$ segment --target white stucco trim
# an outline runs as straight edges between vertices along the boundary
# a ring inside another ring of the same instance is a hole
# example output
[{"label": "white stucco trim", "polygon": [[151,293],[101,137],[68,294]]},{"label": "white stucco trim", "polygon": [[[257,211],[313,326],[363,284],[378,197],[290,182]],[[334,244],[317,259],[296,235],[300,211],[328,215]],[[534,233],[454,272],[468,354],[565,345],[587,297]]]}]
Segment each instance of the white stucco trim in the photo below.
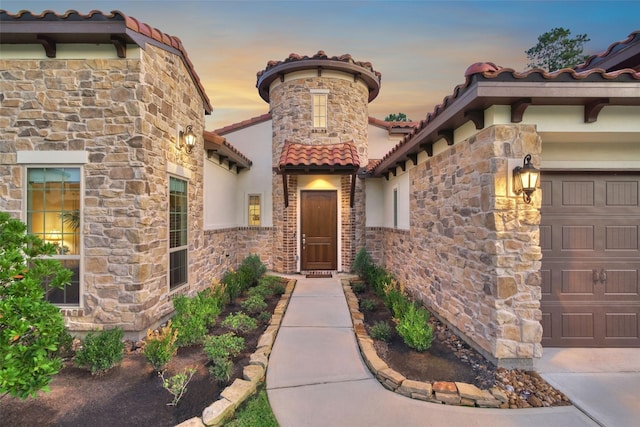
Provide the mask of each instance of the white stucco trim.
[{"label": "white stucco trim", "polygon": [[71,151],[48,150],[44,151],[17,151],[17,164],[54,164],[79,165],[88,163],[89,152],[84,150],[80,151]]},{"label": "white stucco trim", "polygon": [[[89,44],[61,43],[56,45],[56,60],[77,59],[120,59],[117,54],[116,50],[112,44]],[[13,59],[48,59],[42,45],[38,44],[29,44],[25,45],[19,44],[2,44],[0,47],[0,59],[6,60]],[[127,44],[126,51],[127,59],[140,59],[140,47],[135,44]]]}]

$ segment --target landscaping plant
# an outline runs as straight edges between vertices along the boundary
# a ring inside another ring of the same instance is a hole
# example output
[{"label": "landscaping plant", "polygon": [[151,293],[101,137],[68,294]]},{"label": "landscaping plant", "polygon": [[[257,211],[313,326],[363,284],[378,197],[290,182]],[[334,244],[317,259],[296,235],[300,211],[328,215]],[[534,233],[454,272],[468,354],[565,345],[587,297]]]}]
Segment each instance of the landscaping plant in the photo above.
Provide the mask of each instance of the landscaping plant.
[{"label": "landscaping plant", "polygon": [[265,389],[260,389],[257,394],[246,401],[239,409],[236,413],[234,419],[225,425],[225,427],[278,427],[278,423],[271,409]]},{"label": "landscaping plant", "polygon": [[54,375],[58,373],[62,366],[59,350],[60,342],[65,332],[64,319],[58,307],[46,301],[44,283],[53,288],[61,288],[71,280],[72,272],[62,267],[59,261],[49,257],[57,253],[54,244],[45,243],[36,236],[28,234],[26,225],[20,221],[12,218],[6,212],[0,212],[0,398],[7,394],[24,399],[30,396],[35,396],[39,390],[48,390],[48,385]]},{"label": "landscaping plant", "polygon": [[244,289],[257,285],[260,278],[265,274],[267,270],[266,265],[262,262],[257,254],[249,254],[242,262],[238,270],[243,282]]},{"label": "landscaping plant", "polygon": [[244,348],[245,344],[244,338],[236,336],[233,332],[221,335],[207,337],[204,343],[204,351],[208,358],[212,364],[209,369],[210,373],[219,381],[229,381],[233,366],[230,358],[237,356]]},{"label": "landscaping plant", "polygon": [[173,304],[175,311],[173,319],[173,327],[179,331],[177,342],[180,347],[201,343],[207,334],[210,326],[214,325],[222,309],[223,302],[220,296],[210,289],[205,289],[193,297],[188,297],[184,295],[178,295],[173,300]]},{"label": "landscaping plant", "polygon": [[371,326],[370,331],[370,336],[374,339],[382,341],[387,342],[391,339],[393,332],[391,326],[387,322],[383,321],[377,321]]},{"label": "landscaping plant", "polygon": [[239,312],[228,315],[221,323],[221,325],[237,333],[244,333],[249,332],[257,328],[257,320],[253,318],[242,312]]},{"label": "landscaping plant", "polygon": [[162,372],[166,366],[177,352],[177,346],[176,342],[178,335],[178,330],[173,328],[171,320],[169,320],[166,326],[158,328],[158,331],[148,330],[143,351],[144,356],[156,372]]},{"label": "landscaping plant", "polygon": [[187,391],[187,386],[196,372],[196,368],[186,368],[184,371],[173,376],[165,378],[162,372],[158,373],[162,380],[163,387],[173,395],[173,400],[166,405],[171,406],[176,406],[181,398]]},{"label": "landscaping plant", "polygon": [[76,352],[75,365],[89,369],[93,375],[99,375],[118,365],[122,362],[124,349],[123,332],[121,328],[116,328],[108,330],[89,332],[82,344],[82,348]]},{"label": "landscaping plant", "polygon": [[244,301],[240,304],[242,308],[249,312],[254,314],[262,311],[267,308],[267,304],[264,299],[265,298],[257,295],[253,295],[255,296],[250,296]]},{"label": "landscaping plant", "polygon": [[359,302],[360,309],[363,311],[373,311],[376,307],[376,302],[372,299],[364,299]]},{"label": "landscaping plant", "polygon": [[396,327],[397,332],[403,339],[406,345],[418,351],[425,351],[430,347],[433,340],[433,327],[428,323],[429,317],[429,312],[423,308],[419,307],[415,304],[410,304],[408,308],[399,321]]}]

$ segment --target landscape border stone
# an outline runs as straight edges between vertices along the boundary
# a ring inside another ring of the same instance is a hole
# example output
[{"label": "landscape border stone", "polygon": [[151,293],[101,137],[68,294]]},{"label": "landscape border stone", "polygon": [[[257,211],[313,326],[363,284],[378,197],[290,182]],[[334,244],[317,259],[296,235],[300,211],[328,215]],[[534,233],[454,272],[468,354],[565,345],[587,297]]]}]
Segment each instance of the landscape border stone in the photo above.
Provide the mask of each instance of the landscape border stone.
[{"label": "landscape border stone", "polygon": [[508,400],[504,392],[495,387],[490,390],[482,390],[475,386],[467,383],[435,381],[431,383],[411,380],[389,367],[378,355],[373,345],[373,340],[369,337],[363,322],[364,316],[359,310],[358,300],[351,287],[350,279],[346,278],[342,280],[342,287],[345,294],[355,333],[362,357],[376,379],[387,389],[413,399],[449,405],[497,408],[508,408]]},{"label": "landscape border stone", "polygon": [[297,281],[293,279],[289,279],[284,292],[277,304],[268,326],[259,339],[256,350],[250,357],[249,365],[245,366],[243,370],[243,379],[237,379],[222,391],[219,399],[204,409],[202,416],[188,419],[174,427],[217,427],[222,426],[224,422],[232,418],[237,408],[257,390],[259,383],[263,381],[265,376],[269,357],[283,318],[284,313],[288,305]]}]

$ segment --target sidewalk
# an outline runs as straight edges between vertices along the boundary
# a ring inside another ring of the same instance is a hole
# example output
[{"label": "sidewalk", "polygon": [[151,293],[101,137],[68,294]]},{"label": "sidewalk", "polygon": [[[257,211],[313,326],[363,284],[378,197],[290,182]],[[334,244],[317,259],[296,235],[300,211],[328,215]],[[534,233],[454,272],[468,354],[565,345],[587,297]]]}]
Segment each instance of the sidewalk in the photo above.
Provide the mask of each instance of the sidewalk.
[{"label": "sidewalk", "polygon": [[271,354],[267,374],[267,390],[272,409],[281,427],[321,426],[326,427],[427,426],[432,427],[471,426],[514,427],[568,427],[597,426],[594,422],[575,407],[568,407],[510,410],[473,408],[441,405],[410,399],[384,389],[370,373],[360,355],[339,276],[328,279],[308,279],[296,275],[298,281],[285,315]]}]

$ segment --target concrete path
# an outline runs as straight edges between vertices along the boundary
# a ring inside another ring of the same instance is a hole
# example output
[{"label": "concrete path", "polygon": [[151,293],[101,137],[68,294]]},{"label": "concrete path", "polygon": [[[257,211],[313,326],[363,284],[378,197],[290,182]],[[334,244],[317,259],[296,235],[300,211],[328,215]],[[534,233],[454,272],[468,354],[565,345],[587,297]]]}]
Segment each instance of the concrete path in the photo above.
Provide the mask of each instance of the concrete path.
[{"label": "concrete path", "polygon": [[535,362],[535,368],[547,382],[565,393],[575,405],[603,427],[623,427],[640,426],[640,348],[627,349],[613,348],[600,349],[586,348],[545,348],[543,358]]},{"label": "concrete path", "polygon": [[448,427],[454,426],[531,427],[577,427],[598,425],[575,407],[505,410],[447,406],[410,399],[384,389],[370,373],[360,355],[339,277],[328,279],[308,279],[296,275],[298,281],[285,315],[270,357],[266,380],[268,396],[274,413],[281,427],[368,427],[411,426]]}]

